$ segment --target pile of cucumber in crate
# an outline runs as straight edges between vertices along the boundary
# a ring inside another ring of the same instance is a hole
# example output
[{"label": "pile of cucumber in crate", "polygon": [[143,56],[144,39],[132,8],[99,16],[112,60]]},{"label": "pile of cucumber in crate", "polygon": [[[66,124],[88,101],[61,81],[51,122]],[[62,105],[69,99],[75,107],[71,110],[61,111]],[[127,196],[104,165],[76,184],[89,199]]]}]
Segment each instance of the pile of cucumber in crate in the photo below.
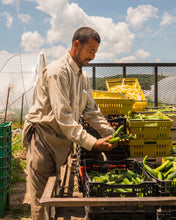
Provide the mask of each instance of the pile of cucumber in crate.
[{"label": "pile of cucumber in crate", "polygon": [[[77,145],[77,171],[80,187],[85,197],[143,197],[176,196],[176,149],[173,144],[173,140],[170,136],[173,125],[173,121],[169,116],[159,109],[152,110],[147,108],[147,101],[144,96],[138,81],[136,78],[125,78],[121,79],[114,79],[106,80],[107,91],[92,91],[93,97],[109,123],[113,126],[116,131],[110,141],[112,143],[121,139],[130,139],[128,146],[119,146],[115,149],[109,152],[101,152],[97,150],[88,151]],[[133,219],[132,216],[136,219],[176,219],[176,208],[172,206],[167,206],[156,207],[151,205],[151,207],[129,207],[125,209],[114,207],[86,207],[86,211],[87,219],[95,220],[122,219]],[[85,121],[81,118],[81,123],[86,130],[97,138],[101,136]],[[103,157],[104,153],[106,157]]]}]

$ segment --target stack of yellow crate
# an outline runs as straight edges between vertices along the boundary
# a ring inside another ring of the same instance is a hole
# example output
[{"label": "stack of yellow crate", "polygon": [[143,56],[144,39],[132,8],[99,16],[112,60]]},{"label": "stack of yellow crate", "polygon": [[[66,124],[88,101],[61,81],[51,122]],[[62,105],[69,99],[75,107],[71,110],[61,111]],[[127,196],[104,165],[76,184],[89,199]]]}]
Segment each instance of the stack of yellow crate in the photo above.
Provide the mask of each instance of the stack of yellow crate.
[{"label": "stack of yellow crate", "polygon": [[[147,116],[151,116],[158,113],[145,112],[144,114],[140,113],[141,117],[136,119],[135,117],[129,118],[127,120],[127,129],[128,133],[136,134],[136,139],[130,141],[130,157],[145,157],[143,156],[147,155],[150,157],[160,157],[169,155],[169,152],[171,148],[172,144],[172,140],[170,137],[171,128],[173,124],[173,120],[172,120],[165,115],[161,113],[158,114],[160,114],[160,118],[147,119]],[[136,114],[133,115],[137,115],[137,112]]]},{"label": "stack of yellow crate", "polygon": [[122,93],[127,97],[135,100],[135,103],[133,104],[132,111],[136,112],[143,111],[144,111],[147,106],[147,101],[144,95],[140,85],[137,79],[138,78],[121,78],[117,79],[107,79],[106,81],[106,85],[109,92]]},{"label": "stack of yellow crate", "polygon": [[132,110],[132,107],[135,101],[134,99],[131,99],[127,97],[123,94],[122,93],[118,93],[103,91],[92,91],[92,94],[95,101],[99,107],[103,115],[124,115],[128,114],[128,112]]}]

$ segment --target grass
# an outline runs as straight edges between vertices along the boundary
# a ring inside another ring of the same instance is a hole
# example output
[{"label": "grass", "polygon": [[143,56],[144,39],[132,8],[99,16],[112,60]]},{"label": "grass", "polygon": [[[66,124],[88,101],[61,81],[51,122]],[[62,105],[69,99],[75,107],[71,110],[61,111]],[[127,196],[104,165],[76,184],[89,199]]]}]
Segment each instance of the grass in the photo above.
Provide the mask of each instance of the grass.
[{"label": "grass", "polygon": [[26,162],[23,160],[12,158],[12,164],[11,162],[12,166],[12,184],[14,183],[21,182],[25,182],[26,180],[26,178],[21,176],[21,174],[26,166]]},{"label": "grass", "polygon": [[[26,150],[22,143],[22,135],[21,126],[19,122],[13,122],[12,127],[12,158],[11,162],[12,172],[12,182],[11,193],[16,193],[14,192],[13,191],[13,184],[16,183],[22,182],[26,182],[26,176],[24,170],[26,170],[27,165],[26,158]],[[28,204],[19,205],[11,207],[10,206],[11,216],[12,218],[17,219],[24,220],[29,218],[31,214],[30,211],[30,205]]]},{"label": "grass", "polygon": [[13,123],[12,125],[12,129],[13,131],[17,130],[17,132],[13,132],[12,135],[12,159],[11,163],[12,167],[12,183],[18,183],[16,182],[26,181],[26,178],[22,177],[21,174],[26,168],[25,150],[25,148],[22,144],[22,133],[20,129],[20,123]]},{"label": "grass", "polygon": [[10,215],[14,218],[23,220],[24,219],[28,218],[30,214],[30,205],[26,205],[25,207],[23,206],[24,207],[18,206],[14,207],[12,210],[12,215]]}]

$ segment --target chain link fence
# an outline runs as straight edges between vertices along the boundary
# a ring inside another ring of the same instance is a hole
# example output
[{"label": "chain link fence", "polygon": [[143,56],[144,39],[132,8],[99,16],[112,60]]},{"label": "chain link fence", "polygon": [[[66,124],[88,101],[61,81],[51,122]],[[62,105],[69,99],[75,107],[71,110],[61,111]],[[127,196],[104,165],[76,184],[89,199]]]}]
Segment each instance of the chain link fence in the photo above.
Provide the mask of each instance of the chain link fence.
[{"label": "chain link fence", "polygon": [[159,106],[161,104],[176,105],[176,63],[92,63],[85,67],[84,68],[87,73],[89,77],[90,82],[92,90],[107,90],[106,85],[106,79],[129,78],[137,78],[146,98],[148,101],[148,103],[153,103],[155,107]]}]

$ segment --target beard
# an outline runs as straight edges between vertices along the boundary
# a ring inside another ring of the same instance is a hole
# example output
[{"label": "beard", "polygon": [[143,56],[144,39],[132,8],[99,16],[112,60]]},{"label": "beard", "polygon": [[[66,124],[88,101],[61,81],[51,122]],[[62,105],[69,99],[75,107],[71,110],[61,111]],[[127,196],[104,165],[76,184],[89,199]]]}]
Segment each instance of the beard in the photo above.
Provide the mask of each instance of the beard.
[{"label": "beard", "polygon": [[81,47],[80,50],[79,49],[75,55],[75,57],[76,63],[77,63],[79,67],[86,66],[87,66],[87,64],[92,60],[87,58],[83,59],[80,57],[82,57],[81,54]]}]

